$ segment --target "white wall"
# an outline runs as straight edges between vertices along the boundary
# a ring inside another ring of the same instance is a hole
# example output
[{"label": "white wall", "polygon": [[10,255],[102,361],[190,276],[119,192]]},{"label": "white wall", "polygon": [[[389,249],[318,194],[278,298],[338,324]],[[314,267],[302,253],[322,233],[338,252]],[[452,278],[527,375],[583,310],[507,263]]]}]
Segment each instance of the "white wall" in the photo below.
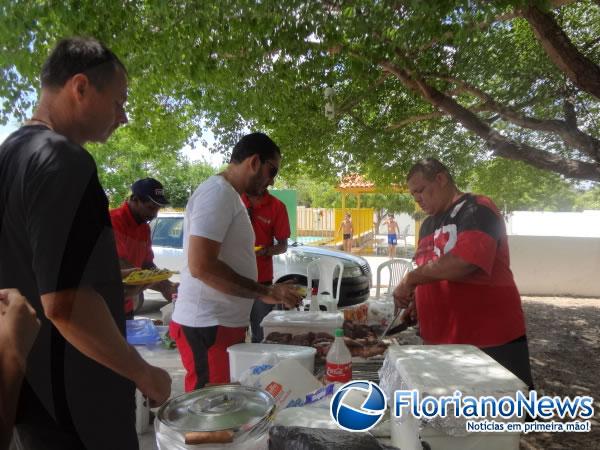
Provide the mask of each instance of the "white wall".
[{"label": "white wall", "polygon": [[507,234],[512,235],[552,236],[593,237],[600,238],[600,210],[587,210],[580,212],[551,212],[529,211],[516,211],[511,214],[507,222]]},{"label": "white wall", "polygon": [[600,297],[600,238],[563,237],[549,236],[523,236],[511,235],[509,239],[511,266],[519,291],[523,295],[548,295],[552,296],[563,295],[575,296]]}]

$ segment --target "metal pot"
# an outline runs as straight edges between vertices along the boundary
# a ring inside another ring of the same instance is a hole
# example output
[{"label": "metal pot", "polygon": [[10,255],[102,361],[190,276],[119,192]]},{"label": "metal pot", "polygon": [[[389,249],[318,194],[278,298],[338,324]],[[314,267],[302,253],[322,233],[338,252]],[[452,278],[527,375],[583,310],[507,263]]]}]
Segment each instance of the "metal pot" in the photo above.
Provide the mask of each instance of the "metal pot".
[{"label": "metal pot", "polygon": [[229,384],[208,387],[180,395],[170,400],[159,409],[155,422],[157,444],[159,449],[233,449],[256,450],[268,448],[268,430],[271,424],[275,409],[275,400],[267,391],[252,387]]}]

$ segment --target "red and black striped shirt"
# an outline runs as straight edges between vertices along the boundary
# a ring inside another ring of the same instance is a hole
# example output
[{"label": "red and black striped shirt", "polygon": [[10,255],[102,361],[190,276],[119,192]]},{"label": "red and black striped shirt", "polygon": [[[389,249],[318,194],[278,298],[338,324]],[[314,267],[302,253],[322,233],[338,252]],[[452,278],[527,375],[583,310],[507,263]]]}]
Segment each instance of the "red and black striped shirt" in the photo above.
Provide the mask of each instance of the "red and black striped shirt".
[{"label": "red and black striped shirt", "polygon": [[427,344],[469,344],[481,347],[486,347],[502,345],[525,334],[525,325],[520,296],[516,287],[509,265],[508,243],[504,221],[492,200],[484,196],[464,194],[444,213],[426,218],[421,228],[417,251],[415,258],[417,265],[421,266],[437,259],[446,254],[450,254],[480,268],[460,281],[441,281],[417,286],[416,299],[421,335]]}]

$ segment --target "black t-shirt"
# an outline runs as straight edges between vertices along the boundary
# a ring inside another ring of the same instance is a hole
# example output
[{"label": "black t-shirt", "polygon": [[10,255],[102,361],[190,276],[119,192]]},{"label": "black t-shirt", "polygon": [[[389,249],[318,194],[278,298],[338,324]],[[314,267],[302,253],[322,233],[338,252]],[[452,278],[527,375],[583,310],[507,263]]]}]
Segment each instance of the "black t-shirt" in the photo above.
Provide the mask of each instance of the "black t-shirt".
[{"label": "black t-shirt", "polygon": [[82,287],[91,287],[103,297],[120,331],[125,334],[124,301],[116,248],[108,210],[108,201],[98,179],[95,161],[85,149],[43,126],[25,126],[9,136],[0,147],[0,288],[16,287],[29,299],[42,323],[40,332],[28,359],[27,373],[20,399],[17,423],[29,423],[38,412],[32,409],[43,407],[60,428],[72,434],[74,430],[87,448],[137,448],[134,426],[134,384],[83,355],[68,343],[44,316],[40,295],[47,293]]}]

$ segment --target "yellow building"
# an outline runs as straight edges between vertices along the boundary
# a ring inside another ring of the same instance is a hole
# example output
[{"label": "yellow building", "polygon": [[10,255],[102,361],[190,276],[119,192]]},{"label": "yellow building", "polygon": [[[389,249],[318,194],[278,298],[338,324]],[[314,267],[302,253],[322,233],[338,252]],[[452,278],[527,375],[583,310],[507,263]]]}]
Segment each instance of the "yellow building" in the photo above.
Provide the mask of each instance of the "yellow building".
[{"label": "yellow building", "polygon": [[[375,183],[367,180],[362,176],[358,174],[348,174],[342,178],[336,189],[341,195],[342,208],[336,209],[335,218],[336,230],[338,230],[343,217],[346,212],[350,213],[354,224],[356,215],[358,226],[358,236],[365,235],[368,229],[372,230],[373,236],[375,233],[373,226],[373,208],[361,208],[361,196],[364,194],[374,194],[383,193],[384,191],[376,187]],[[356,208],[346,208],[346,201],[349,196],[356,196]],[[408,192],[406,186],[390,185],[391,190],[395,192],[402,193]],[[421,220],[415,220],[415,235],[418,236]],[[336,232],[336,240],[341,239],[341,234]],[[355,225],[355,236],[357,236],[357,228]],[[368,222],[371,222],[367,226],[367,216],[369,216]]]}]

